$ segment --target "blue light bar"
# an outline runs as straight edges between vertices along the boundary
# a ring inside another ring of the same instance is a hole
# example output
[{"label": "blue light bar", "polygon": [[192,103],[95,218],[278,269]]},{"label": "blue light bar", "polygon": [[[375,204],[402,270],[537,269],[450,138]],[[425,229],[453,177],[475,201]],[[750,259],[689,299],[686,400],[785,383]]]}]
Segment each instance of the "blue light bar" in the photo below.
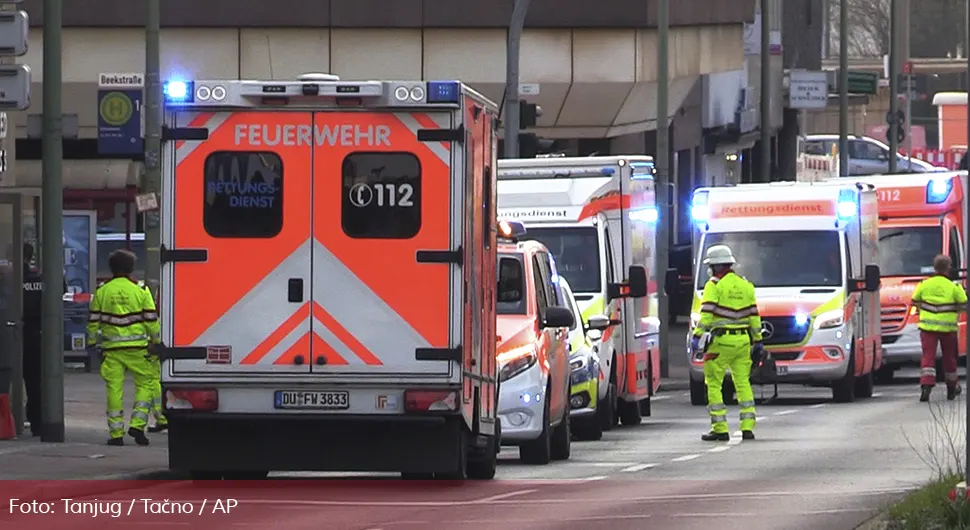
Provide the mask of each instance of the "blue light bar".
[{"label": "blue light bar", "polygon": [[710,216],[710,211],[708,203],[708,191],[704,190],[695,192],[692,200],[691,215],[692,219],[696,222],[705,222],[709,220]]},{"label": "blue light bar", "polygon": [[460,86],[460,82],[456,81],[429,81],[427,84],[427,103],[459,103],[461,94]]},{"label": "blue light bar", "polygon": [[165,104],[179,104],[192,103],[194,100],[194,83],[190,81],[172,80],[163,83],[163,99]]},{"label": "blue light bar", "polygon": [[836,212],[839,219],[845,220],[853,218],[858,213],[859,205],[855,191],[851,189],[842,189],[839,193]]},{"label": "blue light bar", "polygon": [[945,202],[952,190],[953,184],[953,178],[934,177],[930,179],[927,185],[926,200],[927,204],[939,204]]},{"label": "blue light bar", "polygon": [[632,174],[631,178],[635,180],[653,180],[656,173],[655,165],[651,162],[630,162],[630,166],[632,170]]}]

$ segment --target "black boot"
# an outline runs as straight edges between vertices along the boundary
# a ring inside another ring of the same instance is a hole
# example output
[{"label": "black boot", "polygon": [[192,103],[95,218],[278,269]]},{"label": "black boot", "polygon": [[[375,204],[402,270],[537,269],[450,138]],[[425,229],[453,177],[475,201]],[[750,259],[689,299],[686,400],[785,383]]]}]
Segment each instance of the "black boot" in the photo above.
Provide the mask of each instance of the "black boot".
[{"label": "black boot", "polygon": [[107,445],[112,446],[124,446],[124,441],[123,437],[119,437],[115,438],[111,438],[107,441]]},{"label": "black boot", "polygon": [[712,431],[708,433],[701,436],[702,441],[729,441],[730,437],[728,433],[717,433]]},{"label": "black boot", "polygon": [[931,392],[933,388],[931,385],[923,385],[921,389],[921,393],[919,401],[922,402],[928,402],[930,399]]},{"label": "black boot", "polygon": [[953,400],[962,393],[962,387],[958,384],[954,384],[956,385],[948,386],[947,391],[947,400]]},{"label": "black boot", "polygon": [[167,424],[156,424],[156,425],[149,427],[147,431],[150,433],[159,433],[164,431],[167,430],[168,426]]},{"label": "black boot", "polygon": [[136,443],[141,446],[146,446],[150,444],[149,440],[143,431],[138,429],[133,428],[129,428],[128,435],[134,438]]},{"label": "black boot", "polygon": [[742,439],[745,440],[754,440],[755,438],[753,431],[749,430],[744,430],[746,431],[742,431]]}]

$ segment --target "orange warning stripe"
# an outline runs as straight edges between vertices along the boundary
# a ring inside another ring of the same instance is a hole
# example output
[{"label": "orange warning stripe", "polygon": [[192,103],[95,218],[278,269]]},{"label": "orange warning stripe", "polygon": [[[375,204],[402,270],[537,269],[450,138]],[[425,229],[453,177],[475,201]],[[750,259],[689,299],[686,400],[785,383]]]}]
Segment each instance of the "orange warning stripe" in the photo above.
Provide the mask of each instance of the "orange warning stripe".
[{"label": "orange warning stripe", "polygon": [[322,324],[327,328],[366,364],[374,366],[379,366],[383,365],[382,361],[371,352],[350,333],[333,318],[323,307],[318,304],[314,303],[312,308],[313,316]]},{"label": "orange warning stripe", "polygon": [[316,334],[313,334],[312,339],[312,350],[315,355],[322,355],[326,361],[326,365],[349,365],[348,361],[339,355],[329,344]]},{"label": "orange warning stripe", "polygon": [[275,331],[270,334],[251,352],[243,358],[240,364],[256,364],[264,357],[280,342],[306,319],[310,303],[306,302],[279,326]]}]

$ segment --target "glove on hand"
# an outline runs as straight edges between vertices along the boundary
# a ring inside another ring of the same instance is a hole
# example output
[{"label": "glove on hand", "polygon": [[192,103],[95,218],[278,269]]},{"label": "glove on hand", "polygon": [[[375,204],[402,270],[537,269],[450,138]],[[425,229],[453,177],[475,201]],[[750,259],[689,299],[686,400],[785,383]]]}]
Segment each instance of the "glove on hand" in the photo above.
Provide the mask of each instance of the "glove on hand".
[{"label": "glove on hand", "polygon": [[763,344],[760,340],[752,344],[751,355],[752,361],[755,367],[759,366],[765,355],[765,353]]},{"label": "glove on hand", "polygon": [[700,337],[696,336],[692,336],[690,344],[691,352],[696,354],[700,349]]}]

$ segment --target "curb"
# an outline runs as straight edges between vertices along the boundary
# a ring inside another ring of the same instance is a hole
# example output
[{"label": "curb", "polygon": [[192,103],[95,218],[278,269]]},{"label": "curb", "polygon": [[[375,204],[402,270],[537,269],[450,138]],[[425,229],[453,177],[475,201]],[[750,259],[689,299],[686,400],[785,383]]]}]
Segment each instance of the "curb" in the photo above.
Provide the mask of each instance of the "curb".
[{"label": "curb", "polygon": [[[156,485],[156,481],[182,479],[178,474],[168,469],[158,468],[125,473],[74,479],[35,481],[0,481],[0,487],[3,487],[3,482],[10,482],[12,487],[9,491],[12,498],[14,493],[21,501],[52,501],[67,498],[83,498],[123,491],[147,488]],[[17,482],[28,482],[31,484],[21,489],[16,486]],[[133,484],[133,482],[143,482],[143,484]]]}]

